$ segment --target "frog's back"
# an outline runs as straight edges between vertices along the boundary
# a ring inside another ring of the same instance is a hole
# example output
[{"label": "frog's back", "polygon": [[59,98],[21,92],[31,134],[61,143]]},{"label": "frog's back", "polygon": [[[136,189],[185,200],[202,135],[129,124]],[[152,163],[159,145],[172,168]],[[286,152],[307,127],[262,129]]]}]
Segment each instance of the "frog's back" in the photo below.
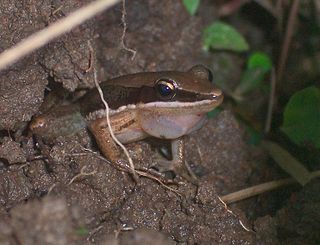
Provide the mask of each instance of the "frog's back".
[{"label": "frog's back", "polygon": [[[142,89],[143,87],[150,88],[146,90],[154,89],[153,88],[154,83],[161,74],[161,72],[142,72],[144,73],[139,73],[122,76],[111,79],[100,83],[100,86],[103,92],[104,98],[107,102],[110,108],[114,110],[122,106],[126,106],[131,104],[135,105],[140,102],[141,98],[141,91],[145,92],[147,91]],[[105,108],[102,101],[99,93],[97,89],[93,88],[85,95],[79,100],[82,115],[86,116],[91,113]],[[144,98],[146,95],[144,93]]]},{"label": "frog's back", "polygon": [[[125,106],[129,104],[136,104],[139,99],[140,93],[140,89],[136,88],[131,88],[120,86],[113,85],[107,82],[104,82],[100,84],[103,94],[104,98],[107,102],[109,106],[113,111],[122,106]],[[82,97],[79,101],[81,113],[84,117],[91,113],[105,108],[98,91],[96,88],[90,90],[87,94]]]}]

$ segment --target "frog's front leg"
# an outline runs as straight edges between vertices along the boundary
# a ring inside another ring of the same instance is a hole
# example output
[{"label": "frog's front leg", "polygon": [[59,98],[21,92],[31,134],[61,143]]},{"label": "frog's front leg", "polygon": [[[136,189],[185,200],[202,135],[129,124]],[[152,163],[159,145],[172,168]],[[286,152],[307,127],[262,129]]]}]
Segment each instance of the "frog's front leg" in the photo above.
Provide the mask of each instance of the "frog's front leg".
[{"label": "frog's front leg", "polygon": [[172,171],[178,175],[179,175],[193,183],[197,183],[197,179],[196,176],[192,173],[190,171],[186,166],[185,163],[185,142],[184,137],[180,137],[180,138],[172,140],[171,142],[171,146],[172,160],[158,160],[158,162],[155,167],[161,172]]},{"label": "frog's front leg", "polygon": [[179,172],[179,169],[183,168],[184,163],[185,159],[185,153],[184,155],[185,146],[184,137],[181,137],[177,139],[171,141],[171,145],[172,159],[169,163],[170,163],[169,165],[172,171]]},{"label": "frog's front leg", "polygon": [[107,122],[105,118],[100,118],[90,122],[89,127],[90,130],[94,136],[97,143],[103,155],[113,163],[117,161],[120,157],[120,153],[118,147],[112,138],[110,132],[108,128]]},{"label": "frog's front leg", "polygon": [[[115,167],[122,171],[132,172],[132,170],[127,163],[128,161],[122,159],[121,151],[119,147],[113,139],[108,128],[107,119],[105,117],[92,120],[89,123],[89,129],[93,134],[102,154],[113,163]],[[146,134],[140,130],[137,122],[135,119],[134,113],[126,112],[128,113],[120,113],[116,115],[111,116],[110,119],[111,126],[114,134],[121,143],[127,143],[132,142],[146,138]]]}]

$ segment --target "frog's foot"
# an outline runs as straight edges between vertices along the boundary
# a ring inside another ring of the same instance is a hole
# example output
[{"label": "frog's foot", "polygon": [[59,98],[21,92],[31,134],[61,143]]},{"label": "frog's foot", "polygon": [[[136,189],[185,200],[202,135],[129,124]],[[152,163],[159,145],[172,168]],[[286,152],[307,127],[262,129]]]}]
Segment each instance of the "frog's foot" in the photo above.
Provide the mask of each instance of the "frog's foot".
[{"label": "frog's foot", "polygon": [[172,172],[176,175],[180,176],[185,179],[189,181],[194,184],[197,184],[198,180],[196,176],[189,167],[179,161],[173,160],[169,161],[171,160],[158,159],[156,164],[152,166],[160,172],[164,174]]}]

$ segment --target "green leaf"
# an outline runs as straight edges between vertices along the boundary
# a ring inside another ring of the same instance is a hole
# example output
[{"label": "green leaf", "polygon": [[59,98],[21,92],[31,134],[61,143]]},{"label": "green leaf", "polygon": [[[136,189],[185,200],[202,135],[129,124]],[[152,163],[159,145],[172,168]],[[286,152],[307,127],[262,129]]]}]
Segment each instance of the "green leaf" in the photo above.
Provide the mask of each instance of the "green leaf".
[{"label": "green leaf", "polygon": [[281,128],[283,132],[285,132],[290,139],[297,144],[312,143],[316,148],[320,148],[320,89],[313,86],[311,86],[295,93],[290,99],[288,103],[285,108],[283,124]]},{"label": "green leaf", "polygon": [[190,15],[194,15],[196,12],[199,6],[200,2],[200,0],[183,0],[183,3],[186,9],[189,13]]},{"label": "green leaf", "polygon": [[265,79],[266,74],[270,71],[272,67],[272,63],[270,58],[265,54],[261,52],[255,52],[249,57],[246,70],[243,74],[240,81],[233,94],[233,96],[236,100],[239,97],[240,101],[244,94],[245,94],[255,89],[261,85],[263,80]]},{"label": "green leaf", "polygon": [[263,141],[262,143],[262,147],[263,147],[268,151],[270,155],[281,168],[289,174],[297,181],[302,185],[304,185],[310,181],[312,177],[311,173],[306,169],[302,163],[301,163],[288,152],[279,145],[273,142],[269,141]]},{"label": "green leaf", "polygon": [[272,67],[272,62],[269,56],[266,54],[262,52],[256,52],[251,55],[250,56],[248,62],[247,69],[258,69],[256,68],[262,69],[266,71],[270,71]]},{"label": "green leaf", "polygon": [[207,52],[210,48],[218,50],[226,50],[238,52],[247,51],[249,47],[246,41],[242,35],[231,26],[223,22],[218,21],[205,28],[203,35],[203,47]]}]

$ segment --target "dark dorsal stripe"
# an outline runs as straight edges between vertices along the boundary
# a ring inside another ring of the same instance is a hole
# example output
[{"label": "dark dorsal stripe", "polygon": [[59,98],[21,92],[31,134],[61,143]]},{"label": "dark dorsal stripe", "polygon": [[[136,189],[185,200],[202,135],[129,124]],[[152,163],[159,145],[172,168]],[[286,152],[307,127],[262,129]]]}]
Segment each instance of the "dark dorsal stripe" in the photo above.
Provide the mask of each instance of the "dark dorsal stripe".
[{"label": "dark dorsal stripe", "polygon": [[[154,87],[144,86],[139,88],[133,87],[128,87],[109,85],[102,85],[101,87],[104,93],[104,97],[108,103],[109,107],[114,110],[122,106],[130,104],[147,103],[161,101],[166,101],[193,102],[202,100],[207,99],[212,99],[209,95],[197,94],[197,93],[180,90],[176,89],[176,95],[172,98],[168,100],[163,99],[159,98],[156,91],[155,91]],[[85,95],[79,100],[82,115],[86,116],[90,113],[105,108],[101,100],[97,89],[92,89]]]}]

